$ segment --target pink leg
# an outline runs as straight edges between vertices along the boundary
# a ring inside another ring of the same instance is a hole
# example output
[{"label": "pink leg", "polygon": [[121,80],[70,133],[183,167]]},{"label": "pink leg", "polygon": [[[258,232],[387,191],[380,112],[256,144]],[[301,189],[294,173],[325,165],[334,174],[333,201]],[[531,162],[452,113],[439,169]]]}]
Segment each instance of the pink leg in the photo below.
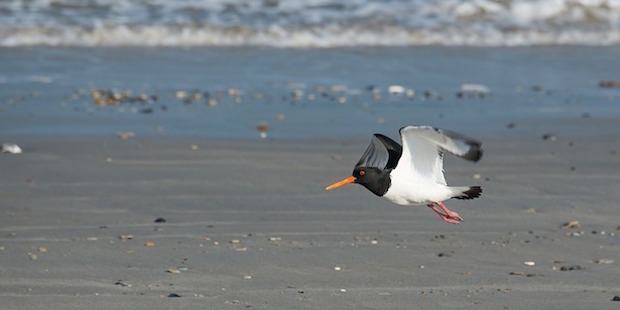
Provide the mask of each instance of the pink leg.
[{"label": "pink leg", "polygon": [[463,218],[457,213],[450,210],[441,202],[437,202],[434,204],[437,204],[445,213],[445,214],[438,210],[436,206],[433,204],[426,205],[430,208],[435,212],[446,222],[454,224],[458,224],[459,222],[463,221]]}]

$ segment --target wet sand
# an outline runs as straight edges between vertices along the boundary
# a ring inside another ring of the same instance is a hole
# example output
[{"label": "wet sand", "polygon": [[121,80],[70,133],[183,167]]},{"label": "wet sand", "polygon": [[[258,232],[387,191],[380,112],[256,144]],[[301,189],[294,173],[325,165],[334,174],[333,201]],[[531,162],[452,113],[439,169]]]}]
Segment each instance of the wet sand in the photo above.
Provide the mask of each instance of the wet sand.
[{"label": "wet sand", "polygon": [[[66,136],[42,135],[0,136],[2,142],[17,142],[25,151],[20,155],[0,154],[0,207],[0,296],[2,309],[111,309],[203,308],[212,309],[427,309],[607,309],[617,306],[612,299],[620,293],[619,224],[620,142],[618,122],[586,117],[569,123],[517,124],[516,128],[475,137],[484,141],[485,156],[477,165],[448,157],[445,166],[450,185],[482,185],[483,197],[472,201],[447,201],[447,205],[466,219],[460,226],[444,223],[429,209],[400,207],[378,198],[358,185],[325,192],[324,186],[347,175],[365,148],[370,138],[313,141],[239,140],[232,141],[186,137],[135,137],[124,141],[112,136]],[[542,139],[548,128],[558,128],[555,141]],[[579,221],[573,228],[561,228],[570,221]],[[467,128],[450,128],[465,132]]]}]

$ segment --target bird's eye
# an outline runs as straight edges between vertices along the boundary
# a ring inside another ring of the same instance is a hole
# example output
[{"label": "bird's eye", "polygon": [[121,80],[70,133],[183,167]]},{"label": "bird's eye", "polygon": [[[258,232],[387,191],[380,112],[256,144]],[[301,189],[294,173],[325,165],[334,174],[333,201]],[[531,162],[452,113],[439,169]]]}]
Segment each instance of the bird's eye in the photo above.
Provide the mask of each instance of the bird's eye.
[{"label": "bird's eye", "polygon": [[365,171],[364,170],[360,170],[359,175],[360,173],[360,177],[361,176],[365,175]]}]

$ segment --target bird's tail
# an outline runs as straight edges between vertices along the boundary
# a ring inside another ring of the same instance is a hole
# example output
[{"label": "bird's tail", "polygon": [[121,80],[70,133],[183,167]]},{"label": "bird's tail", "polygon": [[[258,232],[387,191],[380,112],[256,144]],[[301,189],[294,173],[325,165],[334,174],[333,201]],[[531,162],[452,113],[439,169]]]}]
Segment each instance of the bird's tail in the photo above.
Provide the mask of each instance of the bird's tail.
[{"label": "bird's tail", "polygon": [[482,188],[479,186],[473,186],[469,187],[451,187],[451,191],[452,190],[454,194],[453,198],[457,199],[466,200],[472,199],[476,198],[480,196],[482,192]]}]

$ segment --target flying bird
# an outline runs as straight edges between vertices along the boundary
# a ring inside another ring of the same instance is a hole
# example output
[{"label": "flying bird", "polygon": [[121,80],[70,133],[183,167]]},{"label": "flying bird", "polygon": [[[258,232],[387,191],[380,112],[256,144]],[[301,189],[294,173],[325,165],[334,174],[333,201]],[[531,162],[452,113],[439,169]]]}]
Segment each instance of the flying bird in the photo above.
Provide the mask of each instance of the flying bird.
[{"label": "flying bird", "polygon": [[464,219],[457,213],[448,209],[442,202],[451,198],[460,199],[473,199],[479,197],[482,191],[481,186],[456,187],[448,186],[444,177],[443,164],[443,154],[447,152],[464,159],[475,162],[479,161],[482,156],[481,142],[458,133],[426,126],[406,126],[399,130],[402,146],[395,141],[381,134],[374,134],[370,144],[356,165],[351,176],[326,187],[326,191],[351,183],[361,184],[376,195],[400,205],[426,205],[439,215],[443,221],[454,224],[460,223]]}]

